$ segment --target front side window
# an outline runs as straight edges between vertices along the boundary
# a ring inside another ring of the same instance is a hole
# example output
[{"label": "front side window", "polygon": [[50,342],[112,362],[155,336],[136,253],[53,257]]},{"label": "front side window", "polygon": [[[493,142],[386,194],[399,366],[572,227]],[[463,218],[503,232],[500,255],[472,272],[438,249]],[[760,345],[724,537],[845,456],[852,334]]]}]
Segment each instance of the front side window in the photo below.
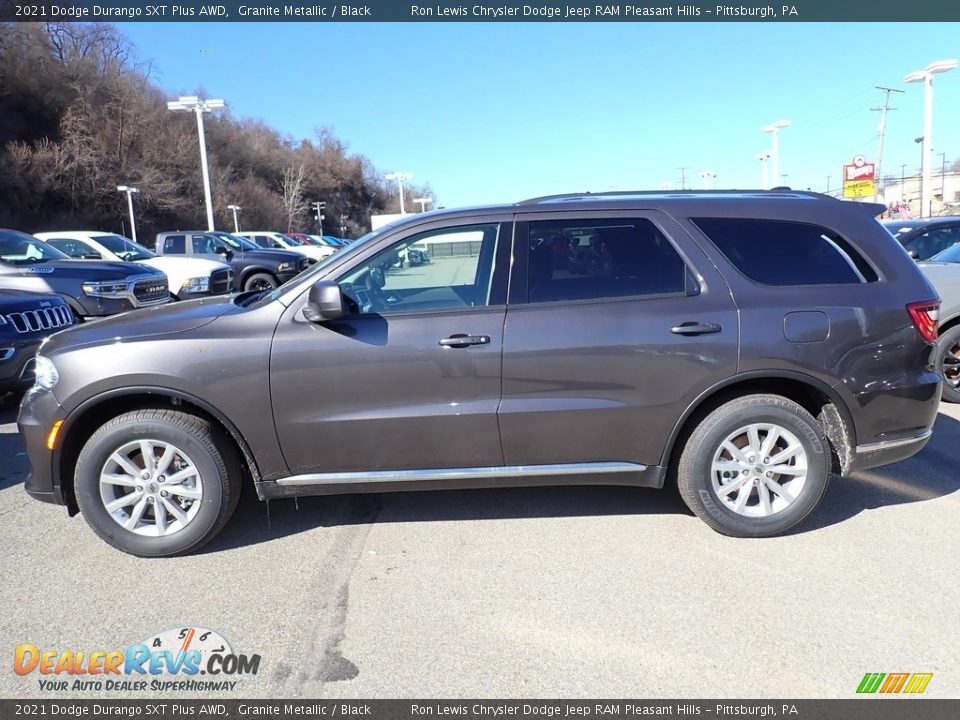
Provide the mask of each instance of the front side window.
[{"label": "front side window", "polygon": [[807,223],[760,219],[728,218],[690,218],[693,222],[743,275],[758,283],[777,286],[795,286],[829,284],[856,284],[877,280],[876,273],[853,246],[836,232],[821,226]]},{"label": "front side window", "polygon": [[95,235],[93,239],[124,260],[131,261],[150,259],[156,256],[151,251],[126,237],[114,234]]},{"label": "front side window", "polygon": [[945,250],[960,241],[960,227],[954,228],[938,228],[929,230],[911,238],[904,245],[907,250],[915,253],[918,259],[927,259]]},{"label": "front side window", "polygon": [[536,221],[529,224],[527,301],[532,303],[581,300],[681,293],[692,291],[685,263],[669,241],[650,220],[635,219]]},{"label": "front side window", "polygon": [[[410,236],[380,252],[349,272],[338,281],[344,294],[357,312],[382,314],[461,309],[490,305],[495,256],[500,236],[500,224],[482,224],[435,230]],[[404,262],[410,246],[429,247],[431,262],[415,265]]]}]

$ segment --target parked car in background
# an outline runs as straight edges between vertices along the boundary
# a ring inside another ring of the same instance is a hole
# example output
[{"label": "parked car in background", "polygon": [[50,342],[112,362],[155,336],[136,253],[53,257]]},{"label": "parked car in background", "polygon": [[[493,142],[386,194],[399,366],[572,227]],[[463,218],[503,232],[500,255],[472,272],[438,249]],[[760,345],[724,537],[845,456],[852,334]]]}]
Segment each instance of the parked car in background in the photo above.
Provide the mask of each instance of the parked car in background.
[{"label": "parked car in background", "polygon": [[960,216],[947,216],[924,219],[908,220],[891,220],[883,221],[884,227],[888,229],[915,260],[926,260],[941,252],[960,241]]},{"label": "parked car in background", "polygon": [[170,302],[167,275],[151,267],[137,263],[84,260],[74,260],[55,248],[28,234],[13,230],[0,229],[0,289],[17,290],[39,293],[53,293],[63,297],[78,318],[98,317]]},{"label": "parked car in background", "polygon": [[302,241],[283,233],[268,231],[244,231],[236,234],[250,240],[262,248],[287,250],[301,254],[311,259],[315,262],[327,258],[335,252],[332,248],[321,246],[315,246],[307,244]]},{"label": "parked car in background", "polygon": [[326,235],[306,235],[312,240],[314,244],[332,247],[337,250],[343,249],[348,244],[334,237]]},{"label": "parked car in background", "polygon": [[941,305],[939,311],[939,335],[937,343],[937,368],[943,379],[941,397],[945,402],[960,403],[960,244],[955,244],[928,260],[918,262],[918,266],[937,291],[941,299]]},{"label": "parked car in background", "polygon": [[193,258],[172,256],[160,257],[146,248],[121,235],[96,231],[55,231],[36,233],[35,236],[73,258],[136,262],[155,268],[167,275],[171,294],[177,301],[225,293],[231,290],[233,272],[229,265],[218,259]]},{"label": "parked car in background", "polygon": [[[24,485],[32,497],[78,510],[101,539],[130,554],[156,557],[192,551],[216,536],[231,516],[246,478],[262,499],[345,493],[559,484],[621,485],[662,488],[671,474],[689,508],[717,532],[740,537],[776,536],[803,521],[820,504],[832,475],[907,459],[927,444],[937,415],[941,382],[934,366],[939,299],[919,269],[874,220],[882,205],[843,202],[817,194],[780,190],[576,195],[533,199],[515,204],[420,214],[378,230],[273,292],[250,293],[161,308],[140,317],[109,319],[53,336],[38,357],[38,381],[22,402],[18,425],[33,470]],[[437,237],[464,250],[455,263],[435,262],[429,273],[383,273],[383,259]],[[568,248],[574,238],[590,238],[579,273],[555,265],[554,242]]]},{"label": "parked car in background", "polygon": [[233,269],[233,287],[237,290],[245,291],[275,288],[291,279],[312,264],[311,260],[301,254],[282,250],[270,250],[261,248],[247,239],[224,231],[177,231],[159,233],[156,237],[155,251],[162,257],[186,257],[225,261]]},{"label": "parked car in background", "polygon": [[55,332],[69,327],[75,323],[74,315],[67,302],[57,295],[28,293],[8,290],[0,290],[0,396],[9,391],[32,384],[34,380],[34,357],[37,349],[45,338]]}]

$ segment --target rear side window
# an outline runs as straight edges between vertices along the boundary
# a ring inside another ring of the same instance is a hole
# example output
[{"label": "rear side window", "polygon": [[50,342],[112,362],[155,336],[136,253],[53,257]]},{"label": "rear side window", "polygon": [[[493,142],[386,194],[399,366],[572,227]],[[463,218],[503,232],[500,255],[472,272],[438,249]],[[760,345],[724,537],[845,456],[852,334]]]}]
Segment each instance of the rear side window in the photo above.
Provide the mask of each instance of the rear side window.
[{"label": "rear side window", "polygon": [[696,292],[683,260],[664,235],[648,219],[618,219],[614,220],[570,220],[529,222],[528,284],[527,299],[530,303],[597,299]]},{"label": "rear side window", "polygon": [[180,254],[185,254],[185,235],[168,235],[163,240],[163,253]]},{"label": "rear side window", "polygon": [[874,270],[851,244],[835,232],[822,226],[804,223],[770,220],[731,218],[690,218],[694,223],[741,273],[755,282],[778,286],[834,284],[855,284],[875,281],[877,276]]}]

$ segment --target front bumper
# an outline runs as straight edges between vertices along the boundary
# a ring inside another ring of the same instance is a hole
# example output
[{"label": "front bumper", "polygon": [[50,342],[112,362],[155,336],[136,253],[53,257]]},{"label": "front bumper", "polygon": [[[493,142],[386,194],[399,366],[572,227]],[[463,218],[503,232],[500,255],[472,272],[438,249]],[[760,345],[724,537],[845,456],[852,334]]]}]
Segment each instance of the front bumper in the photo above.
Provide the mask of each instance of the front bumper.
[{"label": "front bumper", "polygon": [[[62,505],[68,504],[54,473],[54,464],[56,460],[56,453],[47,448],[47,439],[51,429],[56,421],[64,419],[65,414],[52,392],[33,389],[26,393],[22,401],[17,422],[22,442],[25,447],[31,470],[25,481],[25,490],[33,498],[41,501]],[[56,446],[61,447],[65,438],[62,432]]]},{"label": "front bumper", "polygon": [[25,386],[31,384],[33,380],[32,366],[34,356],[44,337],[40,336],[26,339],[6,340],[0,340],[0,390]]}]

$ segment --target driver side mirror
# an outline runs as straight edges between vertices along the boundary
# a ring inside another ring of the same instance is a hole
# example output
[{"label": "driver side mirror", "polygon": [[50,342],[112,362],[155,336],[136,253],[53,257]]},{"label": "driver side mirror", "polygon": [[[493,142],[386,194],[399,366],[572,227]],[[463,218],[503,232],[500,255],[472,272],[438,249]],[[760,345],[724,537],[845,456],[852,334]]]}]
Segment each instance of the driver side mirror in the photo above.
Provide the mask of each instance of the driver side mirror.
[{"label": "driver side mirror", "polygon": [[339,285],[330,281],[318,281],[309,290],[308,300],[303,310],[304,317],[311,323],[320,323],[339,319],[347,315],[349,311]]},{"label": "driver side mirror", "polygon": [[910,257],[916,261],[919,260],[919,253],[915,250],[912,249],[907,251]]}]

